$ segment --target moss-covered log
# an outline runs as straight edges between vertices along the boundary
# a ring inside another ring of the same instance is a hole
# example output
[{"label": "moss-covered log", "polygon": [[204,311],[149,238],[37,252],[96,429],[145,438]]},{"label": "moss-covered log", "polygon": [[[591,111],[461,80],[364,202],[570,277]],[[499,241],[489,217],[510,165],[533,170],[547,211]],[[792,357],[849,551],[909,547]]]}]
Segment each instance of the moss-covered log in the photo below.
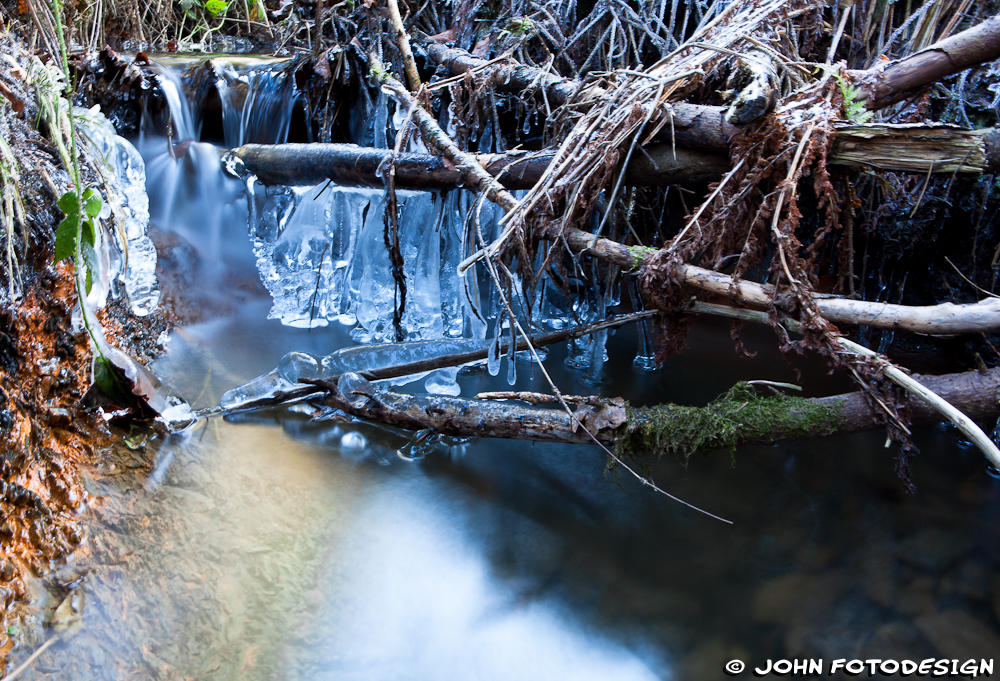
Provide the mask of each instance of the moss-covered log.
[{"label": "moss-covered log", "polygon": [[[461,437],[491,437],[582,444],[592,444],[594,440],[576,422],[582,423],[604,446],[613,446],[622,452],[732,449],[740,445],[855,432],[879,427],[878,416],[860,392],[822,398],[804,398],[782,395],[763,396],[747,384],[740,384],[706,407],[690,407],[671,404],[632,408],[619,399],[593,399],[577,407],[574,419],[563,409],[439,396],[369,391],[367,398],[344,397],[333,384],[320,383],[328,391],[317,401],[356,417],[415,431],[429,429],[439,434]],[[915,377],[923,384],[974,419],[995,418],[1000,411],[1000,368],[981,373],[976,371],[950,375]],[[917,398],[909,399],[909,408],[913,423],[931,423],[941,420],[937,411]]]}]

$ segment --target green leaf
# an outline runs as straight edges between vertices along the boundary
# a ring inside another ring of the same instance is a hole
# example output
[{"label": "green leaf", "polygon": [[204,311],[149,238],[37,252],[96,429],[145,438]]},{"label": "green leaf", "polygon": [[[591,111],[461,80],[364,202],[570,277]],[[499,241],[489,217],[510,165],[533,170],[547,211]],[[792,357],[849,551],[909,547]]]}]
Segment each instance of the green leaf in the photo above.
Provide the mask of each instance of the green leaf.
[{"label": "green leaf", "polygon": [[95,361],[94,381],[103,392],[109,397],[120,401],[127,405],[128,402],[128,396],[123,387],[125,384],[124,379],[120,374],[119,370],[105,358],[100,357]]},{"label": "green leaf", "polygon": [[85,290],[88,295],[91,291],[93,282],[93,275],[97,270],[97,257],[93,245],[84,241],[81,245],[81,252],[86,271],[85,282]]},{"label": "green leaf", "polygon": [[84,210],[87,216],[91,218],[96,218],[99,214],[102,208],[102,200],[100,195],[89,188],[84,194]]},{"label": "green leaf", "polygon": [[80,206],[79,199],[73,190],[65,193],[58,201],[57,204],[62,211],[67,215],[80,214]]},{"label": "green leaf", "polygon": [[206,0],[205,5],[206,10],[214,16],[219,16],[225,14],[228,9],[228,3],[223,0]]},{"label": "green leaf", "polygon": [[89,244],[92,248],[95,244],[95,227],[93,219],[88,219],[83,223],[81,232],[84,243]]},{"label": "green leaf", "polygon": [[60,224],[56,232],[54,262],[58,262],[66,258],[72,258],[75,256],[77,240],[79,230],[80,218],[78,214],[73,214],[67,216]]}]

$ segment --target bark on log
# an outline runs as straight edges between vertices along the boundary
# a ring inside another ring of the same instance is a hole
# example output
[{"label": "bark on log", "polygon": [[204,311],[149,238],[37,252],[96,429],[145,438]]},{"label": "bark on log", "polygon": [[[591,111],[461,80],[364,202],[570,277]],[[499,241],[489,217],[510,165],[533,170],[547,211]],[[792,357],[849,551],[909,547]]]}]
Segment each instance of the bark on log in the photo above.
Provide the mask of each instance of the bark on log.
[{"label": "bark on log", "polygon": [[[949,303],[931,306],[910,306],[835,298],[818,298],[816,302],[821,315],[830,322],[873,326],[877,328],[903,330],[926,335],[945,336],[985,332],[1000,329],[1000,298],[991,297],[978,303],[957,305]],[[641,269],[649,263],[656,251],[649,249],[635,248],[573,228],[568,228],[562,233],[572,251],[592,255],[630,271]],[[731,276],[687,264],[678,264],[675,275],[690,286],[733,300]],[[768,308],[774,295],[772,287],[742,280],[736,288],[738,292],[735,302],[760,309]],[[558,239],[558,232],[545,234],[548,239]]]},{"label": "bark on log", "polygon": [[[340,186],[383,187],[385,182],[378,172],[380,165],[392,156],[392,150],[360,147],[354,144],[314,144],[245,145],[231,151],[265,184],[290,185],[311,185],[330,180]],[[724,156],[681,149],[673,150],[667,145],[651,145],[631,158],[625,182],[635,186],[657,186],[702,184],[717,180],[728,169],[728,161]],[[464,175],[435,155],[402,153],[396,157],[395,185],[401,189],[448,189],[462,186]],[[475,155],[476,160],[508,189],[529,189],[538,181],[556,153],[547,151],[536,153],[513,152],[505,154]]]},{"label": "bark on log", "polygon": [[[373,392],[369,399],[350,401],[339,394],[334,384],[322,384],[329,391],[317,399],[319,403],[339,409],[353,416],[410,430],[431,429],[440,434],[461,437],[490,437],[581,444],[593,444],[591,439],[564,410],[440,396]],[[712,418],[727,418],[725,438],[703,440],[706,449],[861,431],[878,427],[877,416],[860,392],[821,398],[794,398],[754,403],[754,408],[717,412]],[[578,419],[586,425],[602,444],[613,446],[620,440],[626,440],[629,448],[641,448],[654,442],[656,435],[685,431],[698,416],[697,410],[673,405],[625,410],[620,400],[596,400],[594,404],[581,406],[576,413]],[[942,376],[916,376],[917,380],[971,417],[980,420],[996,417],[1000,409],[1000,367],[982,373],[976,371]],[[911,397],[909,405],[913,423],[932,423],[940,421],[939,413],[921,400]],[[671,447],[683,447],[685,443],[679,440],[666,444]]]},{"label": "bark on log", "polygon": [[847,71],[847,75],[858,84],[870,109],[876,110],[910,97],[922,88],[944,78],[979,64],[1000,58],[1000,16],[994,16],[973,27],[930,46],[919,52],[879,69],[872,69],[865,71]]},{"label": "bark on log", "polygon": [[[969,131],[952,126],[915,124],[909,125],[874,124],[840,127],[828,160],[833,165],[870,167],[891,171],[923,173],[1000,173],[1000,132],[995,129]],[[354,144],[315,144],[245,145],[231,151],[265,184],[308,185],[330,180],[341,186],[383,187],[383,181],[377,168],[393,154],[391,150],[360,147]],[[626,185],[639,186],[702,185],[719,179],[728,169],[728,161],[723,155],[662,144],[649,144],[633,155],[625,178]],[[554,156],[553,150],[531,153],[518,152],[476,155],[477,161],[507,189],[529,189],[539,180]],[[403,189],[447,189],[460,186],[464,176],[439,157],[427,154],[400,153],[396,161],[396,186]],[[687,129],[705,132],[704,126],[692,126]]]}]

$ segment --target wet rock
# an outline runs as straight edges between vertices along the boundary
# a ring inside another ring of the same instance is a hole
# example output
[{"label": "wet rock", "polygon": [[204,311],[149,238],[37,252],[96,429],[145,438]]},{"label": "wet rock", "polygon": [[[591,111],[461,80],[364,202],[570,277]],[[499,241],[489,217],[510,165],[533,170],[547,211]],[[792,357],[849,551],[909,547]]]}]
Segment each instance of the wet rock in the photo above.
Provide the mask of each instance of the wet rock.
[{"label": "wet rock", "polygon": [[754,599],[752,609],[754,618],[757,622],[769,624],[789,625],[800,618],[814,618],[820,616],[834,601],[837,597],[843,582],[839,573],[828,573],[813,575],[799,572],[779,576],[768,581],[759,589]]},{"label": "wet rock", "polygon": [[996,574],[993,579],[992,590],[992,609],[997,622],[1000,622],[1000,574]]},{"label": "wet rock", "polygon": [[637,614],[643,617],[655,617],[662,616],[674,618],[693,619],[703,616],[703,605],[698,599],[673,590],[642,585],[631,582],[620,582],[614,589],[605,608],[606,613],[618,613],[622,615]]},{"label": "wet rock", "polygon": [[931,653],[927,649],[927,644],[920,632],[912,623],[901,621],[895,621],[886,623],[877,628],[866,643],[864,649],[866,658],[879,659],[922,659]]},{"label": "wet rock", "polygon": [[931,577],[921,577],[911,581],[899,591],[893,604],[894,608],[902,614],[913,616],[928,614],[936,611],[937,607],[934,595],[934,583]]},{"label": "wet rock", "polygon": [[791,658],[833,658],[845,656],[855,657],[860,655],[869,632],[880,624],[877,614],[866,597],[858,592],[846,592],[823,610],[802,611],[790,626],[784,636],[785,653]]},{"label": "wet rock", "polygon": [[936,527],[923,530],[905,540],[899,544],[897,554],[900,559],[909,564],[929,571],[938,572],[953,564],[966,554],[971,547],[973,542],[968,537]]},{"label": "wet rock", "polygon": [[72,415],[66,408],[51,408],[48,412],[47,420],[49,425],[53,427],[64,428],[68,427],[72,421]]},{"label": "wet rock", "polygon": [[867,596],[874,602],[883,607],[890,607],[895,599],[898,591],[896,568],[896,563],[888,543],[879,541],[876,545],[870,546],[861,559],[860,572],[860,580]]},{"label": "wet rock", "polygon": [[960,564],[941,581],[940,590],[942,595],[953,595],[974,600],[987,601],[990,592],[989,575],[982,563],[974,560],[966,560]]},{"label": "wet rock", "polygon": [[1000,653],[1000,634],[995,627],[988,626],[964,610],[950,610],[943,612],[916,618],[916,625],[941,654],[952,659],[992,658]]}]

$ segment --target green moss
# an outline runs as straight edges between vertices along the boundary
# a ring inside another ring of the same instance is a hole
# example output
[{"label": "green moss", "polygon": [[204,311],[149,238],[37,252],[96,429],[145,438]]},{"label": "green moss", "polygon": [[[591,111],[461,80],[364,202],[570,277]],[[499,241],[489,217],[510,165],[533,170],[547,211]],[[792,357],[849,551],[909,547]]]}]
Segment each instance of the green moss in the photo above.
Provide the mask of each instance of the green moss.
[{"label": "green moss", "polygon": [[647,453],[661,454],[669,452],[679,452],[689,455],[696,450],[708,451],[722,449],[733,451],[740,444],[787,438],[828,435],[838,431],[840,406],[782,394],[760,396],[750,384],[740,382],[726,393],[705,407],[685,407],[671,404],[640,408],[628,407],[628,420],[615,444],[616,455],[638,458]]},{"label": "green moss", "polygon": [[641,266],[643,260],[652,255],[658,252],[658,249],[644,246],[631,246],[627,248],[634,259],[632,267],[633,272]]}]

